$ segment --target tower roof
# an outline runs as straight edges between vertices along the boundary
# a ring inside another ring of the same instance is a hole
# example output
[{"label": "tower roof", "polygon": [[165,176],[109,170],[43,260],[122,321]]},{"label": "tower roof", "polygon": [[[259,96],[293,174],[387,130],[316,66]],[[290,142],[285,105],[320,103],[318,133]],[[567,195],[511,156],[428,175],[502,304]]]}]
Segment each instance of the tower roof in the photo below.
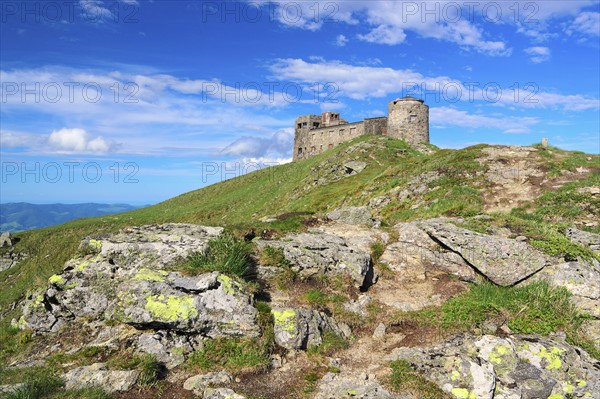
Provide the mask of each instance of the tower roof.
[{"label": "tower roof", "polygon": [[410,96],[404,96],[406,97],[398,98],[395,101],[394,99],[394,103],[402,101],[416,101],[422,103],[424,103],[424,100]]}]

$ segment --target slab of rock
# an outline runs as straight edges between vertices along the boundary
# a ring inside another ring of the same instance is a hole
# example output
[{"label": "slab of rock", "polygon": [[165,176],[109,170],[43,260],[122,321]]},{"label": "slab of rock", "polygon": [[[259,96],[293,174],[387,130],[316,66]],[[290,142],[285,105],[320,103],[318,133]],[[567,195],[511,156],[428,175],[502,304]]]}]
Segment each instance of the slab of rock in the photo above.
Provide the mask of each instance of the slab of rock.
[{"label": "slab of rock", "polygon": [[80,367],[69,371],[62,377],[65,383],[66,389],[78,389],[92,387],[100,387],[107,393],[121,392],[128,391],[136,382],[140,372],[136,370],[108,370],[105,363],[96,363],[89,366]]},{"label": "slab of rock", "polygon": [[337,209],[331,212],[326,215],[328,219],[348,224],[349,225],[360,225],[372,227],[379,223],[373,218],[373,217],[369,208],[365,206],[350,206]]},{"label": "slab of rock", "polygon": [[439,269],[455,276],[464,281],[477,282],[477,274],[469,264],[458,254],[444,248],[436,242],[422,229],[414,223],[399,223],[393,227],[398,233],[398,241],[387,246],[379,261],[386,264],[393,270],[397,272],[403,272],[407,269],[418,267],[425,265],[435,269]]},{"label": "slab of rock", "polygon": [[271,311],[274,317],[274,326],[275,342],[281,347],[292,350],[303,349],[313,346],[320,346],[323,340],[323,335],[327,330],[344,338],[349,338],[351,334],[350,328],[343,323],[339,323],[334,319],[321,312],[315,310],[307,309],[276,308]]},{"label": "slab of rock", "polygon": [[231,374],[226,371],[222,371],[218,372],[213,372],[205,374],[196,375],[189,378],[185,381],[183,387],[184,389],[193,391],[197,395],[202,396],[207,388],[212,387],[228,384],[233,382],[233,378]]},{"label": "slab of rock", "polygon": [[357,376],[351,377],[345,376],[341,376],[335,373],[327,373],[321,380],[319,384],[318,390],[314,398],[317,399],[407,399],[411,396],[397,396],[392,394],[382,386],[379,382],[368,379],[362,379]]},{"label": "slab of rock", "polygon": [[313,232],[314,233],[288,234],[280,240],[258,240],[257,245],[262,248],[269,246],[283,249],[283,253],[286,259],[290,261],[293,270],[298,273],[300,277],[305,278],[327,274],[347,274],[354,280],[357,288],[369,283],[367,279],[368,275],[371,270],[371,259],[369,254],[359,249],[349,247],[343,238],[330,234]]},{"label": "slab of rock", "polygon": [[527,278],[542,269],[548,262],[546,257],[523,242],[507,238],[487,235],[474,232],[457,226],[453,224],[434,220],[419,222],[419,226],[437,241],[458,254],[473,267],[496,284],[504,286],[511,286]]},{"label": "slab of rock", "polygon": [[560,398],[567,393],[578,398],[583,397],[600,398],[600,370],[596,361],[585,352],[566,343],[564,336],[558,335],[551,337],[523,336],[512,336],[508,338],[486,335],[481,337],[461,336],[430,349],[412,348],[396,348],[385,360],[403,359],[409,362],[442,389],[457,398],[514,399]]},{"label": "slab of rock", "polygon": [[566,235],[572,242],[580,244],[585,246],[589,248],[596,253],[600,254],[600,234],[591,233],[573,227],[566,229]]},{"label": "slab of rock", "polygon": [[0,235],[0,247],[8,247],[12,246],[15,242],[16,241],[10,232],[5,232],[1,234]]},{"label": "slab of rock", "polygon": [[358,161],[349,161],[343,164],[347,174],[352,175],[357,174],[361,172],[366,168],[367,164],[366,162]]},{"label": "slab of rock", "polygon": [[12,247],[6,252],[0,255],[0,272],[11,268],[17,265],[20,261],[25,259],[27,256],[25,253],[17,252]]},{"label": "slab of rock", "polygon": [[190,225],[171,224],[167,225],[130,228],[101,240],[84,240],[81,250],[89,255],[68,261],[63,273],[50,277],[49,286],[45,291],[32,295],[25,303],[23,316],[17,324],[22,328],[29,328],[38,333],[56,331],[67,323],[78,319],[119,321],[141,329],[166,329],[185,334],[198,334],[212,338],[226,336],[257,336],[259,332],[252,298],[237,281],[225,275],[214,272],[191,277],[163,269],[169,265],[194,251],[201,250],[221,229]]}]

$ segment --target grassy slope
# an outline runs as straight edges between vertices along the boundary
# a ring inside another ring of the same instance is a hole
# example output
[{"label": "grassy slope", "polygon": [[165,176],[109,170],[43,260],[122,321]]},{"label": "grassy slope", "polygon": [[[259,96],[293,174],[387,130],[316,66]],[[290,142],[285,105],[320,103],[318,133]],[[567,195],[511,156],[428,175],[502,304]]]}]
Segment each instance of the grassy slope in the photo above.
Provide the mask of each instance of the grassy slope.
[{"label": "grassy slope", "polygon": [[[435,170],[444,177],[429,184],[430,192],[425,195],[425,204],[416,209],[411,209],[412,203],[408,201],[401,203],[395,202],[382,209],[382,215],[388,223],[420,217],[449,216],[471,216],[482,212],[482,194],[487,188],[480,172],[486,168],[476,160],[485,144],[460,150],[439,150],[430,155],[424,155],[408,148],[403,142],[382,137],[365,136],[341,145],[309,160],[266,169],[187,193],[151,207],[116,215],[77,220],[62,225],[17,234],[21,240],[15,248],[30,254],[29,258],[13,269],[0,273],[3,288],[0,292],[0,312],[6,322],[16,314],[7,310],[10,304],[22,298],[28,290],[45,285],[49,276],[62,270],[63,263],[73,256],[82,237],[114,232],[125,226],[170,222],[184,222],[226,226],[236,229],[250,227],[286,230],[301,228],[299,216],[269,224],[262,223],[257,220],[264,216],[293,212],[319,213],[343,205],[365,205],[372,198],[396,187],[403,188],[417,176]],[[560,174],[560,169],[570,169],[581,166],[598,168],[600,159],[579,153],[569,153],[555,149],[539,153],[538,161],[547,165],[549,170]],[[325,185],[314,184],[317,179],[330,176],[330,169],[349,159],[366,161],[368,166],[362,173]],[[578,185],[600,185],[597,172]],[[589,199],[590,206],[599,208],[598,200]],[[540,210],[547,209],[541,203]],[[537,218],[544,218],[541,212]]]}]

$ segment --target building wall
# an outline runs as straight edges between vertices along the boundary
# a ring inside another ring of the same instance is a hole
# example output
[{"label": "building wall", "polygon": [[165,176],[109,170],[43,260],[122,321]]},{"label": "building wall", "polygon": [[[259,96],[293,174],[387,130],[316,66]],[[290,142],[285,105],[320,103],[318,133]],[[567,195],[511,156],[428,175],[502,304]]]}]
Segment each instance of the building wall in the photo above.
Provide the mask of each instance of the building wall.
[{"label": "building wall", "polygon": [[339,113],[326,112],[321,115],[306,115],[298,117],[295,122],[295,131],[293,155],[293,161],[308,159],[353,138],[366,134],[373,135],[381,134],[405,140],[408,144],[429,143],[429,107],[421,100],[410,97],[405,97],[388,102],[388,117],[371,118],[365,119],[361,122],[347,123],[339,117]]},{"label": "building wall", "polygon": [[387,134],[392,137],[402,139],[411,145],[422,143],[429,143],[429,107],[420,100],[414,99],[415,100],[400,99],[388,102],[388,113]]}]

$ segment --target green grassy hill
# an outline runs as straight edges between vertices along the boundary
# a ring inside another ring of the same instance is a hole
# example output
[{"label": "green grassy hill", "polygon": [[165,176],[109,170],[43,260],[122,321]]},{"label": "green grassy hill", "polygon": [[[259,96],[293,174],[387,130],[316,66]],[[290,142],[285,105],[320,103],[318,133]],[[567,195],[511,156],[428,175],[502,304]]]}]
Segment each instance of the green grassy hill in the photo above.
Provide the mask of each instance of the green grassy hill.
[{"label": "green grassy hill", "polygon": [[[0,293],[0,313],[4,324],[14,315],[12,304],[25,296],[27,291],[46,284],[48,277],[62,270],[63,263],[74,255],[81,239],[86,236],[115,232],[125,226],[170,222],[181,222],[225,226],[235,232],[270,230],[274,233],[305,228],[305,220],[344,205],[366,205],[373,199],[382,198],[381,206],[375,206],[374,213],[383,220],[383,227],[402,220],[441,216],[469,217],[488,212],[489,198],[500,195],[494,190],[498,183],[488,178],[491,165],[485,161],[487,145],[479,145],[459,150],[438,149],[430,145],[427,153],[415,151],[401,141],[379,136],[365,136],[339,146],[309,160],[261,170],[184,194],[153,206],[121,214],[78,220],[57,226],[20,233],[14,250],[26,252],[30,256],[16,267],[0,273],[3,288]],[[492,217],[485,221],[474,219],[471,225],[475,230],[485,230],[491,224],[505,225],[527,233],[542,250],[552,254],[580,254],[582,248],[572,247],[561,231],[568,225],[579,222],[582,228],[598,232],[598,226],[585,226],[585,220],[597,218],[600,213],[600,198],[592,191],[581,188],[600,186],[600,157],[587,154],[562,151],[557,148],[537,148],[527,159],[528,166],[533,166],[544,173],[542,180],[522,183],[540,188],[528,201],[520,201],[511,211],[491,212]],[[349,161],[365,162],[366,168],[357,175],[343,165]],[[278,217],[276,221],[269,223],[259,221],[266,216]],[[409,192],[409,197],[400,195],[403,191]]]}]

